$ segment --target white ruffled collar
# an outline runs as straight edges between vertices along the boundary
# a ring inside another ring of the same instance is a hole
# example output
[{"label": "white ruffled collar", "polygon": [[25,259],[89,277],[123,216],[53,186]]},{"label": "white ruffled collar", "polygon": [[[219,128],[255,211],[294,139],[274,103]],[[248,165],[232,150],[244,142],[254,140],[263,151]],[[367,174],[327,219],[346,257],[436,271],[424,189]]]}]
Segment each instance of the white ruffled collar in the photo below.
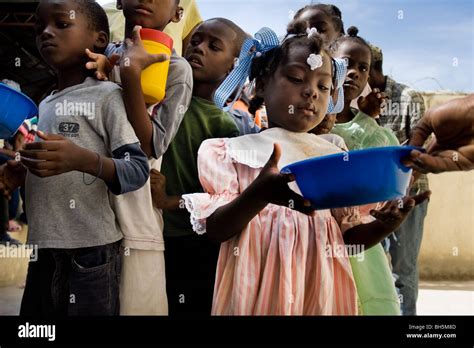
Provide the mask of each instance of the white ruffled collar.
[{"label": "white ruffled collar", "polygon": [[279,170],[287,165],[301,160],[342,152],[340,148],[321,137],[310,133],[300,133],[292,132],[282,128],[274,127],[263,131],[257,134],[253,134],[227,139],[227,149],[230,156],[234,161],[244,164],[252,168],[263,168],[273,151],[273,143],[279,143],[282,150],[281,157],[278,166]]}]

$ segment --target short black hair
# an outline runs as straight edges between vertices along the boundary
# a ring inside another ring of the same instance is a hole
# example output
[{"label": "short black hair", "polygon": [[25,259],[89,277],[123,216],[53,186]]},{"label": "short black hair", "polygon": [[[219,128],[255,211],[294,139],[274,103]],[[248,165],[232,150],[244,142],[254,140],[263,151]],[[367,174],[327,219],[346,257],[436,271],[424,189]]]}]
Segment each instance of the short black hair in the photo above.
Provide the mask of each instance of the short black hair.
[{"label": "short black hair", "polygon": [[[279,66],[287,63],[289,54],[291,47],[298,46],[306,46],[312,53],[319,54],[323,52],[327,53],[330,56],[329,52],[324,49],[324,44],[322,38],[318,33],[310,36],[306,33],[303,34],[291,34],[286,36],[286,37],[280,45],[265,53],[260,56],[253,59],[249,78],[250,81],[262,79],[273,75]],[[256,111],[264,104],[264,98],[256,96],[250,100],[249,107],[249,112],[255,115]],[[302,22],[297,25],[304,25]]]},{"label": "short black hair", "polygon": [[77,4],[77,10],[85,15],[90,29],[94,31],[98,32],[102,31],[106,33],[108,38],[110,38],[110,32],[108,19],[105,10],[94,0],[73,0],[73,2]]},{"label": "short black hair", "polygon": [[287,28],[287,33],[295,33],[295,23],[297,23],[302,14],[307,10],[313,9],[317,9],[322,11],[329,17],[335,28],[341,35],[345,34],[344,28],[344,24],[342,20],[342,13],[338,7],[334,5],[330,4],[325,4],[319,3],[317,4],[307,5],[297,11],[292,20],[289,24]]},{"label": "short black hair", "polygon": [[382,73],[383,73],[383,62],[381,61],[375,61],[373,62],[372,62],[371,66],[374,70],[379,72]]},{"label": "short black hair", "polygon": [[359,36],[358,37],[359,30],[356,26],[352,26],[347,29],[347,35],[340,37],[330,44],[329,48],[332,54],[333,53],[337,51],[337,50],[343,42],[347,41],[351,41],[357,43],[366,47],[370,53],[371,65],[373,60],[372,50],[369,44],[366,40]]},{"label": "short black hair", "polygon": [[251,37],[252,36],[245,32],[245,31],[232,21],[228,19],[220,17],[215,17],[217,18],[212,18],[205,21],[203,23],[210,21],[217,21],[225,25],[231,29],[237,36],[237,37],[234,41],[235,56],[238,57],[240,54],[241,48],[243,44],[246,39],[251,38]]}]

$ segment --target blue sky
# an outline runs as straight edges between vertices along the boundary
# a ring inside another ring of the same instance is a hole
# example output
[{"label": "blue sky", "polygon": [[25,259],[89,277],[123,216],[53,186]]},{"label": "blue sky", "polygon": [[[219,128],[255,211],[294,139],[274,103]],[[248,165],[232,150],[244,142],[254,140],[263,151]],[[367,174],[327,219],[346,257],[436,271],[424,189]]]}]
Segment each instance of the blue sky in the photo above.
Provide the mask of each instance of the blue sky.
[{"label": "blue sky", "polygon": [[[474,92],[474,0],[334,0],[327,2],[337,5],[341,10],[346,28],[352,25],[359,27],[359,35],[383,49],[384,55],[384,72],[401,82],[423,91],[451,90],[455,91]],[[283,35],[291,14],[311,1],[305,0],[196,0],[203,18],[225,17],[234,21],[251,34],[266,25],[276,31],[279,35]]]}]

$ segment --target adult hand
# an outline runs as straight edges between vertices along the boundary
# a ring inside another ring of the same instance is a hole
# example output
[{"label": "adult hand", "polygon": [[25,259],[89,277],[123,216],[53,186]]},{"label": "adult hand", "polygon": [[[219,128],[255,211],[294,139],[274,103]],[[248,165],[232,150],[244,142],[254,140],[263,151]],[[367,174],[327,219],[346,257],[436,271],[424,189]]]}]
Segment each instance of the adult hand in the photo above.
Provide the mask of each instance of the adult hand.
[{"label": "adult hand", "polygon": [[411,152],[410,157],[404,160],[404,164],[422,173],[438,173],[450,171],[465,171],[474,169],[474,93],[466,97],[456,99],[427,111],[422,119],[414,129],[410,141],[410,145],[418,146],[422,146],[430,135],[433,133],[434,137],[428,146],[427,152],[425,154],[415,150]]}]

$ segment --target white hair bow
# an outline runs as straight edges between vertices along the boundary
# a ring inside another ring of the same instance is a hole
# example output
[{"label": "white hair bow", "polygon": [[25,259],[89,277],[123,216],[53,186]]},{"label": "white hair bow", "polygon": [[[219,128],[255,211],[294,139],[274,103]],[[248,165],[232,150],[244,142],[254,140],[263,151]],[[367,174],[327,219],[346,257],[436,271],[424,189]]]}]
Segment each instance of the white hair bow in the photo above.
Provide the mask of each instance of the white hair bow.
[{"label": "white hair bow", "polygon": [[317,28],[313,27],[311,28],[307,28],[306,31],[307,35],[308,33],[308,38],[310,38],[315,35],[319,33],[318,32]]},{"label": "white hair bow", "polygon": [[315,55],[317,54],[311,53],[313,54],[310,54],[307,60],[307,64],[310,66],[311,70],[314,70],[320,68],[323,64],[323,62],[322,55],[320,54]]}]

